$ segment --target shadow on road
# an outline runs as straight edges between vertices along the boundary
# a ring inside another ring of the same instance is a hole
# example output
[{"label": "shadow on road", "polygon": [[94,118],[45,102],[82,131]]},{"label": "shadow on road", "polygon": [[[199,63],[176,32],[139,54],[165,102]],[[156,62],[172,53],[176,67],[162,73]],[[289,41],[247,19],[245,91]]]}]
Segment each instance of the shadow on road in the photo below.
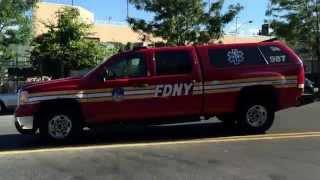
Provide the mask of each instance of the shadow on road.
[{"label": "shadow on road", "polygon": [[17,150],[26,150],[44,148],[79,146],[102,145],[126,143],[139,143],[162,142],[188,140],[203,138],[208,138],[232,136],[241,134],[229,128],[225,128],[222,123],[203,123],[203,124],[163,126],[116,126],[90,131],[86,131],[78,140],[65,144],[58,144],[48,143],[41,141],[39,136],[31,136],[15,134],[13,135],[0,135],[0,151]]}]

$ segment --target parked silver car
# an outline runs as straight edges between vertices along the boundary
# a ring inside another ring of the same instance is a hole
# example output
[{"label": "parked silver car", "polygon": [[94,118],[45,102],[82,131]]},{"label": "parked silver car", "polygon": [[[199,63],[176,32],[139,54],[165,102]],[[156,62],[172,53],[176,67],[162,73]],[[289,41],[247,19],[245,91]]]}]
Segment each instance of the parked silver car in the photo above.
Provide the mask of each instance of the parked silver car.
[{"label": "parked silver car", "polygon": [[11,93],[9,94],[0,94],[0,113],[2,113],[8,110],[12,110],[16,108],[17,105],[17,101],[18,97],[17,93]]}]

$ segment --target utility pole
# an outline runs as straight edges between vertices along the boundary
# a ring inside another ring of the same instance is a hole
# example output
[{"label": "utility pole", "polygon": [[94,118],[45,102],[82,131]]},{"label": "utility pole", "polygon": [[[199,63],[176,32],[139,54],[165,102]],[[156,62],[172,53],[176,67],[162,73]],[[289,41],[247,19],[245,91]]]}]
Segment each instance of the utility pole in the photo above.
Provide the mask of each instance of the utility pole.
[{"label": "utility pole", "polygon": [[318,5],[319,0],[315,0],[315,6],[316,22],[316,47],[317,63],[318,69],[320,69],[320,26],[319,28],[320,24],[319,11],[318,7],[319,3]]},{"label": "utility pole", "polygon": [[238,21],[239,17],[237,15],[236,20],[236,28],[235,33],[237,36],[238,32]]},{"label": "utility pole", "polygon": [[126,4],[127,2],[127,19],[129,19],[129,0],[127,0]]},{"label": "utility pole", "polygon": [[72,6],[74,6],[74,0],[72,0]]}]

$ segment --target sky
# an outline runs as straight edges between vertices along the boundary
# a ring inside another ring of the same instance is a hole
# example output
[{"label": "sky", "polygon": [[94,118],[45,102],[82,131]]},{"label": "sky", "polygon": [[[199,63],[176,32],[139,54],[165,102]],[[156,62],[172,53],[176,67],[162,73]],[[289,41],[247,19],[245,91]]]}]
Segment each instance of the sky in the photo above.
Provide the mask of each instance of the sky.
[{"label": "sky", "polygon": [[[238,16],[238,20],[239,34],[244,35],[252,35],[257,33],[266,18],[265,16],[265,12],[267,8],[269,0],[225,0],[225,5],[224,9],[231,4],[240,3],[244,8]],[[74,5],[81,6],[87,9],[95,14],[95,20],[100,21],[125,22],[127,13],[126,9],[126,4],[127,0],[74,0]],[[139,11],[137,11],[133,6],[129,6],[129,12],[130,16],[138,18],[148,19],[152,18],[150,14]],[[236,28],[236,24],[235,20],[227,25],[224,32],[229,33],[234,32]],[[43,0],[46,2],[50,2],[66,4],[71,4],[72,0]],[[247,23],[252,20],[251,24]]]}]

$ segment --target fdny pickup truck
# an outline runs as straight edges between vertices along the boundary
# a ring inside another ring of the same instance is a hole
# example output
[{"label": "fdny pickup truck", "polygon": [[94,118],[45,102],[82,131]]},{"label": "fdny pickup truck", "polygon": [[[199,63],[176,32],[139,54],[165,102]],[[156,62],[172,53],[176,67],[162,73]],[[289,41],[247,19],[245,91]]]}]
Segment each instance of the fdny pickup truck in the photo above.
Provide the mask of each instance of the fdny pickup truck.
[{"label": "fdny pickup truck", "polygon": [[152,48],[141,48],[115,55],[84,76],[55,80],[27,86],[20,90],[18,106],[15,113],[15,124],[18,131],[23,134],[35,134],[39,131],[41,136],[56,141],[71,139],[79,134],[84,128],[105,125],[111,123],[129,123],[133,122],[154,123],[160,124],[181,121],[208,119],[215,116],[225,123],[232,123],[244,131],[252,133],[261,133],[267,131],[272,125],[277,111],[297,105],[304,89],[304,70],[302,61],[294,52],[281,42],[277,41],[267,41],[257,43],[241,44],[211,45]]}]

